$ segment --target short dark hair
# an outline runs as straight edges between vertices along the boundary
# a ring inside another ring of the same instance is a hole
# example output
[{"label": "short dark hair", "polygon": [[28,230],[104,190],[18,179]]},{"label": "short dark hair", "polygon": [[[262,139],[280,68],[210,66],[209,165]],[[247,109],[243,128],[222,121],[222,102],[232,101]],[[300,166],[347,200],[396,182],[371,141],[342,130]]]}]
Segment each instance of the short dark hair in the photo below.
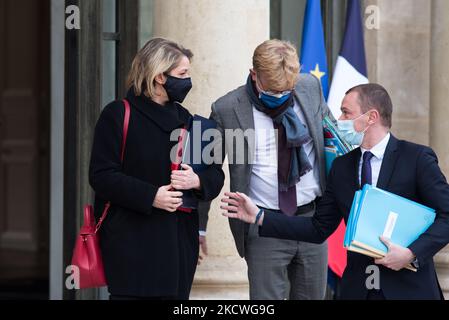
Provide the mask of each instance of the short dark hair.
[{"label": "short dark hair", "polygon": [[356,86],[350,89],[346,93],[346,95],[352,92],[357,92],[360,105],[363,113],[365,113],[374,108],[379,112],[383,126],[390,128],[392,127],[392,116],[393,108],[391,99],[388,93],[384,87],[378,84],[374,83],[370,83]]}]

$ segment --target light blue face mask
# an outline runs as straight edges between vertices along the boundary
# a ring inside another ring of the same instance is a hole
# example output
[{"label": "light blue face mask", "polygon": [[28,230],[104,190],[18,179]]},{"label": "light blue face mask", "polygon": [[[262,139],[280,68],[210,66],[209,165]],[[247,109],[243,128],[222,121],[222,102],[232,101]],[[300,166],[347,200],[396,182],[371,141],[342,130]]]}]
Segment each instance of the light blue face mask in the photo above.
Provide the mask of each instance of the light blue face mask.
[{"label": "light blue face mask", "polygon": [[338,129],[341,136],[346,142],[354,146],[358,146],[362,144],[365,133],[368,129],[371,126],[367,125],[369,126],[364,130],[362,132],[358,132],[355,130],[354,123],[357,120],[368,113],[369,111],[352,120],[338,120],[337,123]]}]

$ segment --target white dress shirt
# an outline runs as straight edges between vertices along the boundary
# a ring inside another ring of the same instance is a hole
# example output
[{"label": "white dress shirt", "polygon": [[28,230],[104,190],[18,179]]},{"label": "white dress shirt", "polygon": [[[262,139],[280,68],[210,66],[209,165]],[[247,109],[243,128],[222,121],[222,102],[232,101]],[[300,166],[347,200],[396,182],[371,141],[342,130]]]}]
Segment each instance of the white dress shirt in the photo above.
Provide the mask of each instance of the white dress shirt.
[{"label": "white dress shirt", "polygon": [[[273,126],[273,121],[269,116],[253,107],[253,111],[255,128],[255,149],[254,160],[249,187],[249,192],[248,196],[259,206],[266,208],[279,210],[278,191],[278,173],[277,148],[275,134],[275,130]],[[296,185],[297,201],[297,207],[311,202],[321,195],[319,180],[319,167],[318,160],[315,153],[313,140],[303,146],[313,169],[306,174],[302,176],[300,182]],[[295,100],[294,110],[303,124],[307,125],[306,121],[301,111],[299,106]]]},{"label": "white dress shirt", "polygon": [[370,151],[374,156],[371,160],[372,178],[372,185],[377,187],[377,184],[381,167],[385,152],[387,146],[391,135],[389,132],[381,141],[370,150],[367,150],[361,147],[362,155],[359,164],[359,184],[361,184],[361,175],[363,160],[363,155],[366,151]]}]

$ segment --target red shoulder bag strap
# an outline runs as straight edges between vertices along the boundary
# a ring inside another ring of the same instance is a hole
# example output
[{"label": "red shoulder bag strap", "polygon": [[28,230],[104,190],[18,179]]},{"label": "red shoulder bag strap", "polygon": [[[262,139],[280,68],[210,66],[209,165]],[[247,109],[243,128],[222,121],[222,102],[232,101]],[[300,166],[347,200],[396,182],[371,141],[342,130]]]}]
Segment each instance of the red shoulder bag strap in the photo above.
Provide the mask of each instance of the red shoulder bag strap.
[{"label": "red shoulder bag strap", "polygon": [[[123,163],[126,144],[129,125],[130,115],[130,106],[129,102],[125,99],[123,99],[124,106],[125,110],[124,115],[123,128],[122,141],[120,159],[121,163]],[[105,205],[102,215],[95,229],[95,233],[99,230],[102,224],[108,213],[111,204],[109,200]]]},{"label": "red shoulder bag strap", "polygon": [[121,163],[123,163],[125,149],[127,138],[128,130],[129,126],[130,112],[130,107],[129,102],[125,99],[123,100],[124,104],[125,110],[123,126],[123,136],[122,140],[121,157]]}]

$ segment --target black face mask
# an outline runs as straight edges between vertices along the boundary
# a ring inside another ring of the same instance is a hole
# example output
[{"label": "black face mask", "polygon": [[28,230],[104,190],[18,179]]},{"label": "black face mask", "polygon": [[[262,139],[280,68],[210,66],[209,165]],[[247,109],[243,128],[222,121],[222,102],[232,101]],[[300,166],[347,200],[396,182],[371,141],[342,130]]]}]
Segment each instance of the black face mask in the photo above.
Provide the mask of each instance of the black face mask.
[{"label": "black face mask", "polygon": [[167,93],[168,98],[172,102],[177,102],[182,103],[191,89],[192,87],[192,83],[191,78],[179,78],[168,75],[166,75],[167,79],[166,83],[163,86]]}]

